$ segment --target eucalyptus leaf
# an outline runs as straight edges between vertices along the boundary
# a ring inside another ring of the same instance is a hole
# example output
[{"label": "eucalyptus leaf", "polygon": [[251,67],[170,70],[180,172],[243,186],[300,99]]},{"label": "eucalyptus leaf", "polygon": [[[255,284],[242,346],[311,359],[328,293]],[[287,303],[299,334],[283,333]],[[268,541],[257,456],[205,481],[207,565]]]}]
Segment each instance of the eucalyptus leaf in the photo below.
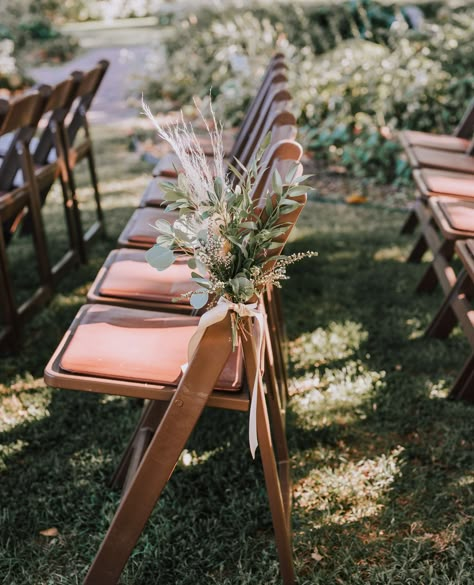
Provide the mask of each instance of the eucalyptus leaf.
[{"label": "eucalyptus leaf", "polygon": [[155,222],[154,227],[164,234],[172,234],[172,228],[170,222],[167,221],[162,219],[157,219]]},{"label": "eucalyptus leaf", "polygon": [[200,309],[204,307],[207,303],[209,299],[209,295],[207,292],[203,291],[199,291],[193,293],[190,298],[190,304],[196,309]]},{"label": "eucalyptus leaf", "polygon": [[283,190],[283,186],[282,181],[280,174],[277,169],[275,169],[272,176],[272,187],[274,192],[278,195],[282,195]]},{"label": "eucalyptus leaf", "polygon": [[173,264],[175,260],[175,256],[173,252],[169,249],[157,244],[150,249],[145,253],[145,257],[148,263],[153,267],[159,271],[163,271]]}]

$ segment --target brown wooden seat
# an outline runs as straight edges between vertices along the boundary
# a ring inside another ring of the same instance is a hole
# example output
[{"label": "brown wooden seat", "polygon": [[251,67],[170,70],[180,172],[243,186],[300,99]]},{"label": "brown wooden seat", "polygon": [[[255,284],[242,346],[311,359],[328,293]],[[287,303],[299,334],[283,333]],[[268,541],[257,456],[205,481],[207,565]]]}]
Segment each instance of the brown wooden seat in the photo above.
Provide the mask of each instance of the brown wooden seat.
[{"label": "brown wooden seat", "polygon": [[409,130],[401,131],[398,136],[400,142],[406,151],[415,146],[451,152],[466,152],[470,146],[470,142],[474,133],[474,100],[471,101],[460,122],[451,135]]},{"label": "brown wooden seat", "polygon": [[[0,136],[15,133],[2,160],[0,171],[0,221],[2,228],[0,232],[1,302],[2,320],[0,334],[0,343],[10,348],[16,348],[19,340],[22,322],[35,310],[51,298],[53,287],[53,276],[48,255],[45,232],[41,216],[39,187],[37,182],[29,146],[52,90],[46,86],[15,98],[9,103],[0,100],[0,111],[5,112],[0,130]],[[17,226],[17,221],[26,208],[30,214],[32,226],[32,236],[37,264],[36,268],[39,280],[37,287],[21,305],[17,302],[6,248]],[[15,180],[20,170],[24,181],[20,186],[15,186]]]},{"label": "brown wooden seat", "polygon": [[453,152],[440,150],[418,146],[414,146],[406,151],[408,155],[409,161],[412,168],[432,168],[440,170],[452,171],[466,173],[474,173],[474,158],[472,154],[469,150],[469,146],[465,152]]},{"label": "brown wooden seat", "polygon": [[474,200],[474,176],[473,174],[444,171],[433,169],[416,169],[412,172],[416,184],[422,197],[426,198],[434,196],[452,197],[456,199]]}]

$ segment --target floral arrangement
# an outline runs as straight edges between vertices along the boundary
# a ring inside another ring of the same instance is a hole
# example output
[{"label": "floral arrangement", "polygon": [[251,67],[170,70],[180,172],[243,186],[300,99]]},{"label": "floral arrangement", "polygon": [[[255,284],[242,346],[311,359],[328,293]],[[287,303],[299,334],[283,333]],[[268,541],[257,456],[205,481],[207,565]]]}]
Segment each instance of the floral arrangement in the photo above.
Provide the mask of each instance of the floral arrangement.
[{"label": "floral arrangement", "polygon": [[[224,163],[222,140],[222,126],[217,123],[211,108],[213,123],[212,129],[204,121],[211,140],[213,154],[212,161],[208,161],[190,124],[183,121],[162,128],[144,103],[144,111],[156,126],[159,135],[173,147],[182,166],[175,183],[169,181],[161,183],[168,210],[180,213],[173,224],[160,219],[154,224],[159,233],[156,243],[146,254],[147,262],[158,270],[165,270],[182,254],[189,257],[188,264],[198,288],[189,294],[191,305],[198,310],[210,301],[216,303],[220,297],[238,305],[253,302],[268,284],[280,286],[280,282],[287,278],[286,269],[288,265],[304,257],[313,256],[314,252],[286,255],[276,253],[282,244],[275,240],[288,230],[290,224],[280,222],[280,217],[291,212],[303,204],[294,198],[309,191],[303,182],[308,176],[298,176],[299,164],[295,164],[283,179],[275,168],[271,180],[271,192],[258,197],[253,197],[258,179],[266,169],[266,154],[271,136],[266,137],[248,168],[236,160],[236,166],[229,164],[227,173]],[[258,207],[261,200],[265,201],[264,207]]]}]

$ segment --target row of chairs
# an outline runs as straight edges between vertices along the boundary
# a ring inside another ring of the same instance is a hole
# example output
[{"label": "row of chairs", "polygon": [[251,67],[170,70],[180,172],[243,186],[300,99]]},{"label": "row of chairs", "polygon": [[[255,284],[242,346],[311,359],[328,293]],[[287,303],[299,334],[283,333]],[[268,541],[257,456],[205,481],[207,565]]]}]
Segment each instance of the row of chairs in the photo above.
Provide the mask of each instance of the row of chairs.
[{"label": "row of chairs", "polygon": [[[53,387],[127,396],[146,400],[142,415],[112,481],[113,486],[122,486],[122,500],[85,580],[86,585],[111,585],[116,583],[205,406],[241,411],[249,411],[259,361],[255,344],[254,323],[247,316],[242,322],[245,332],[236,351],[232,352],[229,317],[207,329],[184,374],[180,366],[188,361],[187,347],[200,319],[186,298],[175,304],[172,299],[193,288],[190,270],[184,261],[178,261],[164,272],[157,272],[145,262],[144,251],[154,244],[157,232],[149,227],[158,218],[173,220],[175,216],[163,209],[164,202],[158,183],[165,177],[169,180],[176,171],[176,160],[158,169],[118,240],[119,248],[110,253],[88,293],[88,302],[80,311],[46,367],[44,380]],[[265,332],[263,371],[266,389],[258,382],[254,397],[257,401],[257,434],[283,581],[287,585],[295,583],[291,543],[290,510],[290,471],[285,429],[287,388],[283,322],[281,302],[275,290],[269,288],[259,301],[260,310],[266,314],[268,325]],[[276,168],[283,177],[292,165],[299,164],[303,149],[296,141],[296,121],[290,110],[290,96],[286,84],[286,64],[282,55],[276,55],[272,60],[236,137],[228,159],[238,158],[245,164],[251,160],[269,131],[272,138],[263,170],[255,182],[252,194],[262,215],[271,189],[271,174]],[[280,253],[303,206],[280,218],[288,228],[278,239],[280,247],[272,251],[269,262]],[[303,205],[307,196],[300,196],[296,199]]]},{"label": "row of chairs", "polygon": [[[440,338],[446,338],[458,322],[461,326],[471,346],[472,351],[451,389],[449,397],[474,401],[474,315],[472,304],[474,284],[474,99],[452,135],[443,135],[411,131],[402,132],[400,137],[412,169],[419,194],[401,232],[412,233],[418,225],[420,232],[408,258],[409,262],[420,262],[429,250],[434,256],[417,287],[418,292],[431,292],[439,282],[445,298],[442,305],[426,331],[427,335]],[[462,269],[456,271],[455,256],[461,261]]]},{"label": "row of chairs", "polygon": [[[67,269],[78,262],[87,262],[86,245],[97,234],[104,231],[104,222],[87,113],[110,63],[104,60],[87,72],[76,71],[55,86],[42,85],[9,100],[0,99],[0,345],[12,349],[17,348],[23,323],[33,311],[50,300],[57,282]],[[7,250],[16,231],[22,236],[32,236],[36,259],[39,284],[24,303],[18,302]],[[54,265],[49,252],[45,227],[41,209],[53,184],[60,180],[68,240],[67,249]],[[81,220],[74,171],[77,163],[87,159],[95,200],[97,219],[89,229],[85,230]]]}]

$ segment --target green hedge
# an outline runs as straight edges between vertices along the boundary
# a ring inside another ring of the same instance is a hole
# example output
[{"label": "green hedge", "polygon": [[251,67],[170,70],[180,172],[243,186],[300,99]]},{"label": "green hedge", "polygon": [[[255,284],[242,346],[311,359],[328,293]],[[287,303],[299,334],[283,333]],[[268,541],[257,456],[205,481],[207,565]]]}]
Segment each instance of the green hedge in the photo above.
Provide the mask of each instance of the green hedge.
[{"label": "green hedge", "polygon": [[381,182],[403,182],[409,174],[394,135],[402,128],[450,132],[474,93],[474,14],[472,4],[451,5],[445,2],[420,3],[417,7],[422,18],[421,26],[414,28],[409,9],[401,2],[353,1],[307,4],[251,4],[245,9],[228,6],[220,10],[205,9],[177,18],[173,32],[166,40],[164,53],[149,64],[144,91],[148,99],[154,98],[184,105],[190,103],[195,95],[205,100],[210,91],[219,116],[230,125],[239,122],[270,56],[277,46],[286,53],[290,62],[290,85],[309,147],[319,156],[343,165],[357,175]]}]

